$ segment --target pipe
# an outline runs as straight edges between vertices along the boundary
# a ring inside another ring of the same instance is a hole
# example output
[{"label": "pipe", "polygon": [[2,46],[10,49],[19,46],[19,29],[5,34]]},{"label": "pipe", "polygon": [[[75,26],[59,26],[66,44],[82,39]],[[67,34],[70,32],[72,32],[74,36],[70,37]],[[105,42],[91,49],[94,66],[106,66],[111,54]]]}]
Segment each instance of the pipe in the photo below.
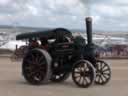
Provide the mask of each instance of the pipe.
[{"label": "pipe", "polygon": [[90,17],[86,17],[85,19],[86,25],[86,29],[87,37],[87,41],[89,45],[93,43],[92,40],[92,18]]}]

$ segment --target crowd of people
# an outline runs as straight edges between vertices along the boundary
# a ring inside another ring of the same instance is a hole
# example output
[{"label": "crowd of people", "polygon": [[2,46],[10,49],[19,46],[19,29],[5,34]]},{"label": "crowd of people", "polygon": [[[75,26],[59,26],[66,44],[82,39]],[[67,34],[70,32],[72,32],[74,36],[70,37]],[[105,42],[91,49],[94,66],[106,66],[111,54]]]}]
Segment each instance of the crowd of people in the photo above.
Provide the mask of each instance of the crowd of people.
[{"label": "crowd of people", "polygon": [[103,49],[100,53],[100,57],[105,57],[103,58],[108,57],[128,57],[128,45],[112,45],[108,47],[106,47],[106,48],[103,52]]}]

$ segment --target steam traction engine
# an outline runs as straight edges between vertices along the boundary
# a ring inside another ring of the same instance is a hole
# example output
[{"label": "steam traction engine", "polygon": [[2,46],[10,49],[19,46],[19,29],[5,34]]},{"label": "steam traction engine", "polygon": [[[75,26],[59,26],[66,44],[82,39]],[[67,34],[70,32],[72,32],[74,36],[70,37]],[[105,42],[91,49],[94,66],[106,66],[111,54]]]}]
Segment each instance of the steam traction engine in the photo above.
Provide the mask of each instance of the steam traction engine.
[{"label": "steam traction engine", "polygon": [[[72,74],[72,78],[77,86],[86,88],[93,84],[94,83],[102,85],[107,84],[111,77],[111,71],[109,65],[105,62],[96,58],[96,46],[92,41],[92,19],[89,17],[86,18],[87,38],[87,43],[86,45],[85,40],[83,37],[79,36],[74,37],[70,31],[66,29],[63,28],[51,29],[38,32],[26,33],[15,36],[17,40],[24,40],[22,39],[30,40],[30,38],[41,42],[39,43],[41,44],[35,44],[36,46],[29,45],[29,49],[27,53],[25,55],[23,59],[22,66],[22,73],[25,79],[31,84],[37,85],[48,82],[48,81],[57,82],[61,82],[67,79],[70,75],[70,73]],[[34,42],[37,43],[36,41]]]}]

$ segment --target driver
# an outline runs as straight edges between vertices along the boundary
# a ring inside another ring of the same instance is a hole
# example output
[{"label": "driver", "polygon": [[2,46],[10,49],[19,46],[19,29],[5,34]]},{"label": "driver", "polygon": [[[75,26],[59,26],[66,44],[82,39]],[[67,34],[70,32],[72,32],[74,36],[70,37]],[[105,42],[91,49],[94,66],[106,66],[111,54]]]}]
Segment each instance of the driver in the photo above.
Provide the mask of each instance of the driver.
[{"label": "driver", "polygon": [[39,44],[36,39],[34,39],[30,38],[29,40],[29,44],[30,48],[35,48],[39,46]]},{"label": "driver", "polygon": [[41,48],[46,49],[44,50],[48,50],[48,42],[47,38],[40,38],[41,44]]}]

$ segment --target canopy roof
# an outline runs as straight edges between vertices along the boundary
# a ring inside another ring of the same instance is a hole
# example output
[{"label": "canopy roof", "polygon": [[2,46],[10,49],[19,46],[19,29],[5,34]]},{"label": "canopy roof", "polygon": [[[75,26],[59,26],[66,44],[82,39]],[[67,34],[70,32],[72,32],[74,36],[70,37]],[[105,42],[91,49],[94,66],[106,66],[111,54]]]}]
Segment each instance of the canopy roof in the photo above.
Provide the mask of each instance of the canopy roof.
[{"label": "canopy roof", "polygon": [[62,28],[57,28],[55,29],[49,29],[40,31],[34,32],[23,33],[16,36],[16,40],[19,40],[33,38],[47,38],[48,39],[53,38],[57,38],[59,35],[59,37],[67,35],[65,36],[72,36],[72,34],[69,30]]}]

